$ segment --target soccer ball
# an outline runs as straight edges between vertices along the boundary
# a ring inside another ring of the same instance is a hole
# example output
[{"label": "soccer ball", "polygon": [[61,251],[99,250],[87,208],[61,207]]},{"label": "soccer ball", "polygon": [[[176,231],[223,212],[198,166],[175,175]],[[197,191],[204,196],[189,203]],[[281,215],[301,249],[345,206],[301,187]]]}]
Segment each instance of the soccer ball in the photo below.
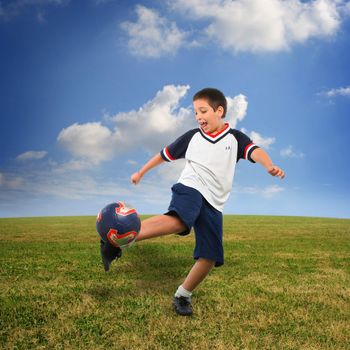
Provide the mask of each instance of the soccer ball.
[{"label": "soccer ball", "polygon": [[140,230],[141,222],[137,212],[135,209],[126,207],[123,202],[117,202],[106,205],[97,215],[96,224],[96,229],[101,239],[105,242],[109,242],[114,246],[123,249],[131,246],[134,242]]}]

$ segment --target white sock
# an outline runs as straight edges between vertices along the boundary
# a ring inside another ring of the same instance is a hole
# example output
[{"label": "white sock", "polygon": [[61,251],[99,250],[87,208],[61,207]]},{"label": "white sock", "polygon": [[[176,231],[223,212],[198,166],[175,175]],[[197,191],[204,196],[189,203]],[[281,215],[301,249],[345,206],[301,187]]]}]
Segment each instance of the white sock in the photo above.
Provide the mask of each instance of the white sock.
[{"label": "white sock", "polygon": [[175,297],[182,297],[180,296],[185,297],[191,299],[192,293],[184,288],[180,285],[177,290],[175,294]]}]

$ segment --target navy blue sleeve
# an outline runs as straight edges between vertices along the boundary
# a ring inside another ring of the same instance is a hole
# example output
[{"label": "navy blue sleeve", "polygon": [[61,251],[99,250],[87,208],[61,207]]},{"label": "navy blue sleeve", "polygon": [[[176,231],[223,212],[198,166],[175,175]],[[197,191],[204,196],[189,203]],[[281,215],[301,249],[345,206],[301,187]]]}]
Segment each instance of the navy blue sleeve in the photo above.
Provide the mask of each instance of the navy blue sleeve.
[{"label": "navy blue sleeve", "polygon": [[240,131],[233,129],[231,131],[238,143],[237,162],[241,159],[246,159],[252,162],[252,163],[256,163],[255,162],[251,157],[252,152],[260,147],[253,143],[253,142],[247,135]]},{"label": "navy blue sleeve", "polygon": [[173,161],[177,159],[184,158],[188,147],[188,145],[192,138],[194,134],[198,132],[200,130],[196,129],[192,129],[181,136],[172,143],[159,152],[165,161]]}]

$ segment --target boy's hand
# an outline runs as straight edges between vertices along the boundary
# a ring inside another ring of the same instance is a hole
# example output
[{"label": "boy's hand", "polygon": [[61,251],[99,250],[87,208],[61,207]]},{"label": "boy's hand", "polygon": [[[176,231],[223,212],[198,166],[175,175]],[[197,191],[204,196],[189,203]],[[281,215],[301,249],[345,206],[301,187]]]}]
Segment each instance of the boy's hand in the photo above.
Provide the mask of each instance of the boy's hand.
[{"label": "boy's hand", "polygon": [[274,165],[272,166],[271,166],[267,169],[268,173],[272,175],[273,176],[277,176],[281,178],[282,180],[285,176],[285,175],[284,171],[279,167]]},{"label": "boy's hand", "polygon": [[136,185],[140,182],[142,178],[148,171],[162,163],[165,162],[160,153],[158,153],[145,164],[139,171],[132,174],[131,178],[131,182],[135,185]]},{"label": "boy's hand", "polygon": [[137,172],[133,174],[132,174],[131,178],[131,182],[135,185],[136,185],[140,182],[142,177],[140,173],[141,172]]}]

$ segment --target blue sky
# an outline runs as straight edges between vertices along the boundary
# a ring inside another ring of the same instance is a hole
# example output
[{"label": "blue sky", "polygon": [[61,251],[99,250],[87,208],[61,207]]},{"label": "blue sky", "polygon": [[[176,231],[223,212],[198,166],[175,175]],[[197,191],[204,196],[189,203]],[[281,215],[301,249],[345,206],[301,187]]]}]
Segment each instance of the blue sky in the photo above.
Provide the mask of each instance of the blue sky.
[{"label": "blue sky", "polygon": [[130,175],[145,163],[151,156],[195,124],[191,102],[193,93],[204,87],[216,87],[223,91],[228,99],[230,108],[227,117],[232,126],[247,133],[258,144],[266,149],[275,163],[286,170],[285,180],[273,178],[259,165],[240,160],[236,170],[233,191],[223,213],[231,214],[297,215],[350,218],[349,191],[350,166],[347,150],[350,122],[350,1],[246,0],[227,1],[221,0],[126,1],[108,0],[1,0],[0,5],[0,217],[62,215],[95,215],[105,204],[118,200],[131,204],[141,213],[163,213],[168,207],[171,183],[176,182],[183,165],[182,161],[162,165],[145,176],[142,183],[136,187],[130,184]]}]

